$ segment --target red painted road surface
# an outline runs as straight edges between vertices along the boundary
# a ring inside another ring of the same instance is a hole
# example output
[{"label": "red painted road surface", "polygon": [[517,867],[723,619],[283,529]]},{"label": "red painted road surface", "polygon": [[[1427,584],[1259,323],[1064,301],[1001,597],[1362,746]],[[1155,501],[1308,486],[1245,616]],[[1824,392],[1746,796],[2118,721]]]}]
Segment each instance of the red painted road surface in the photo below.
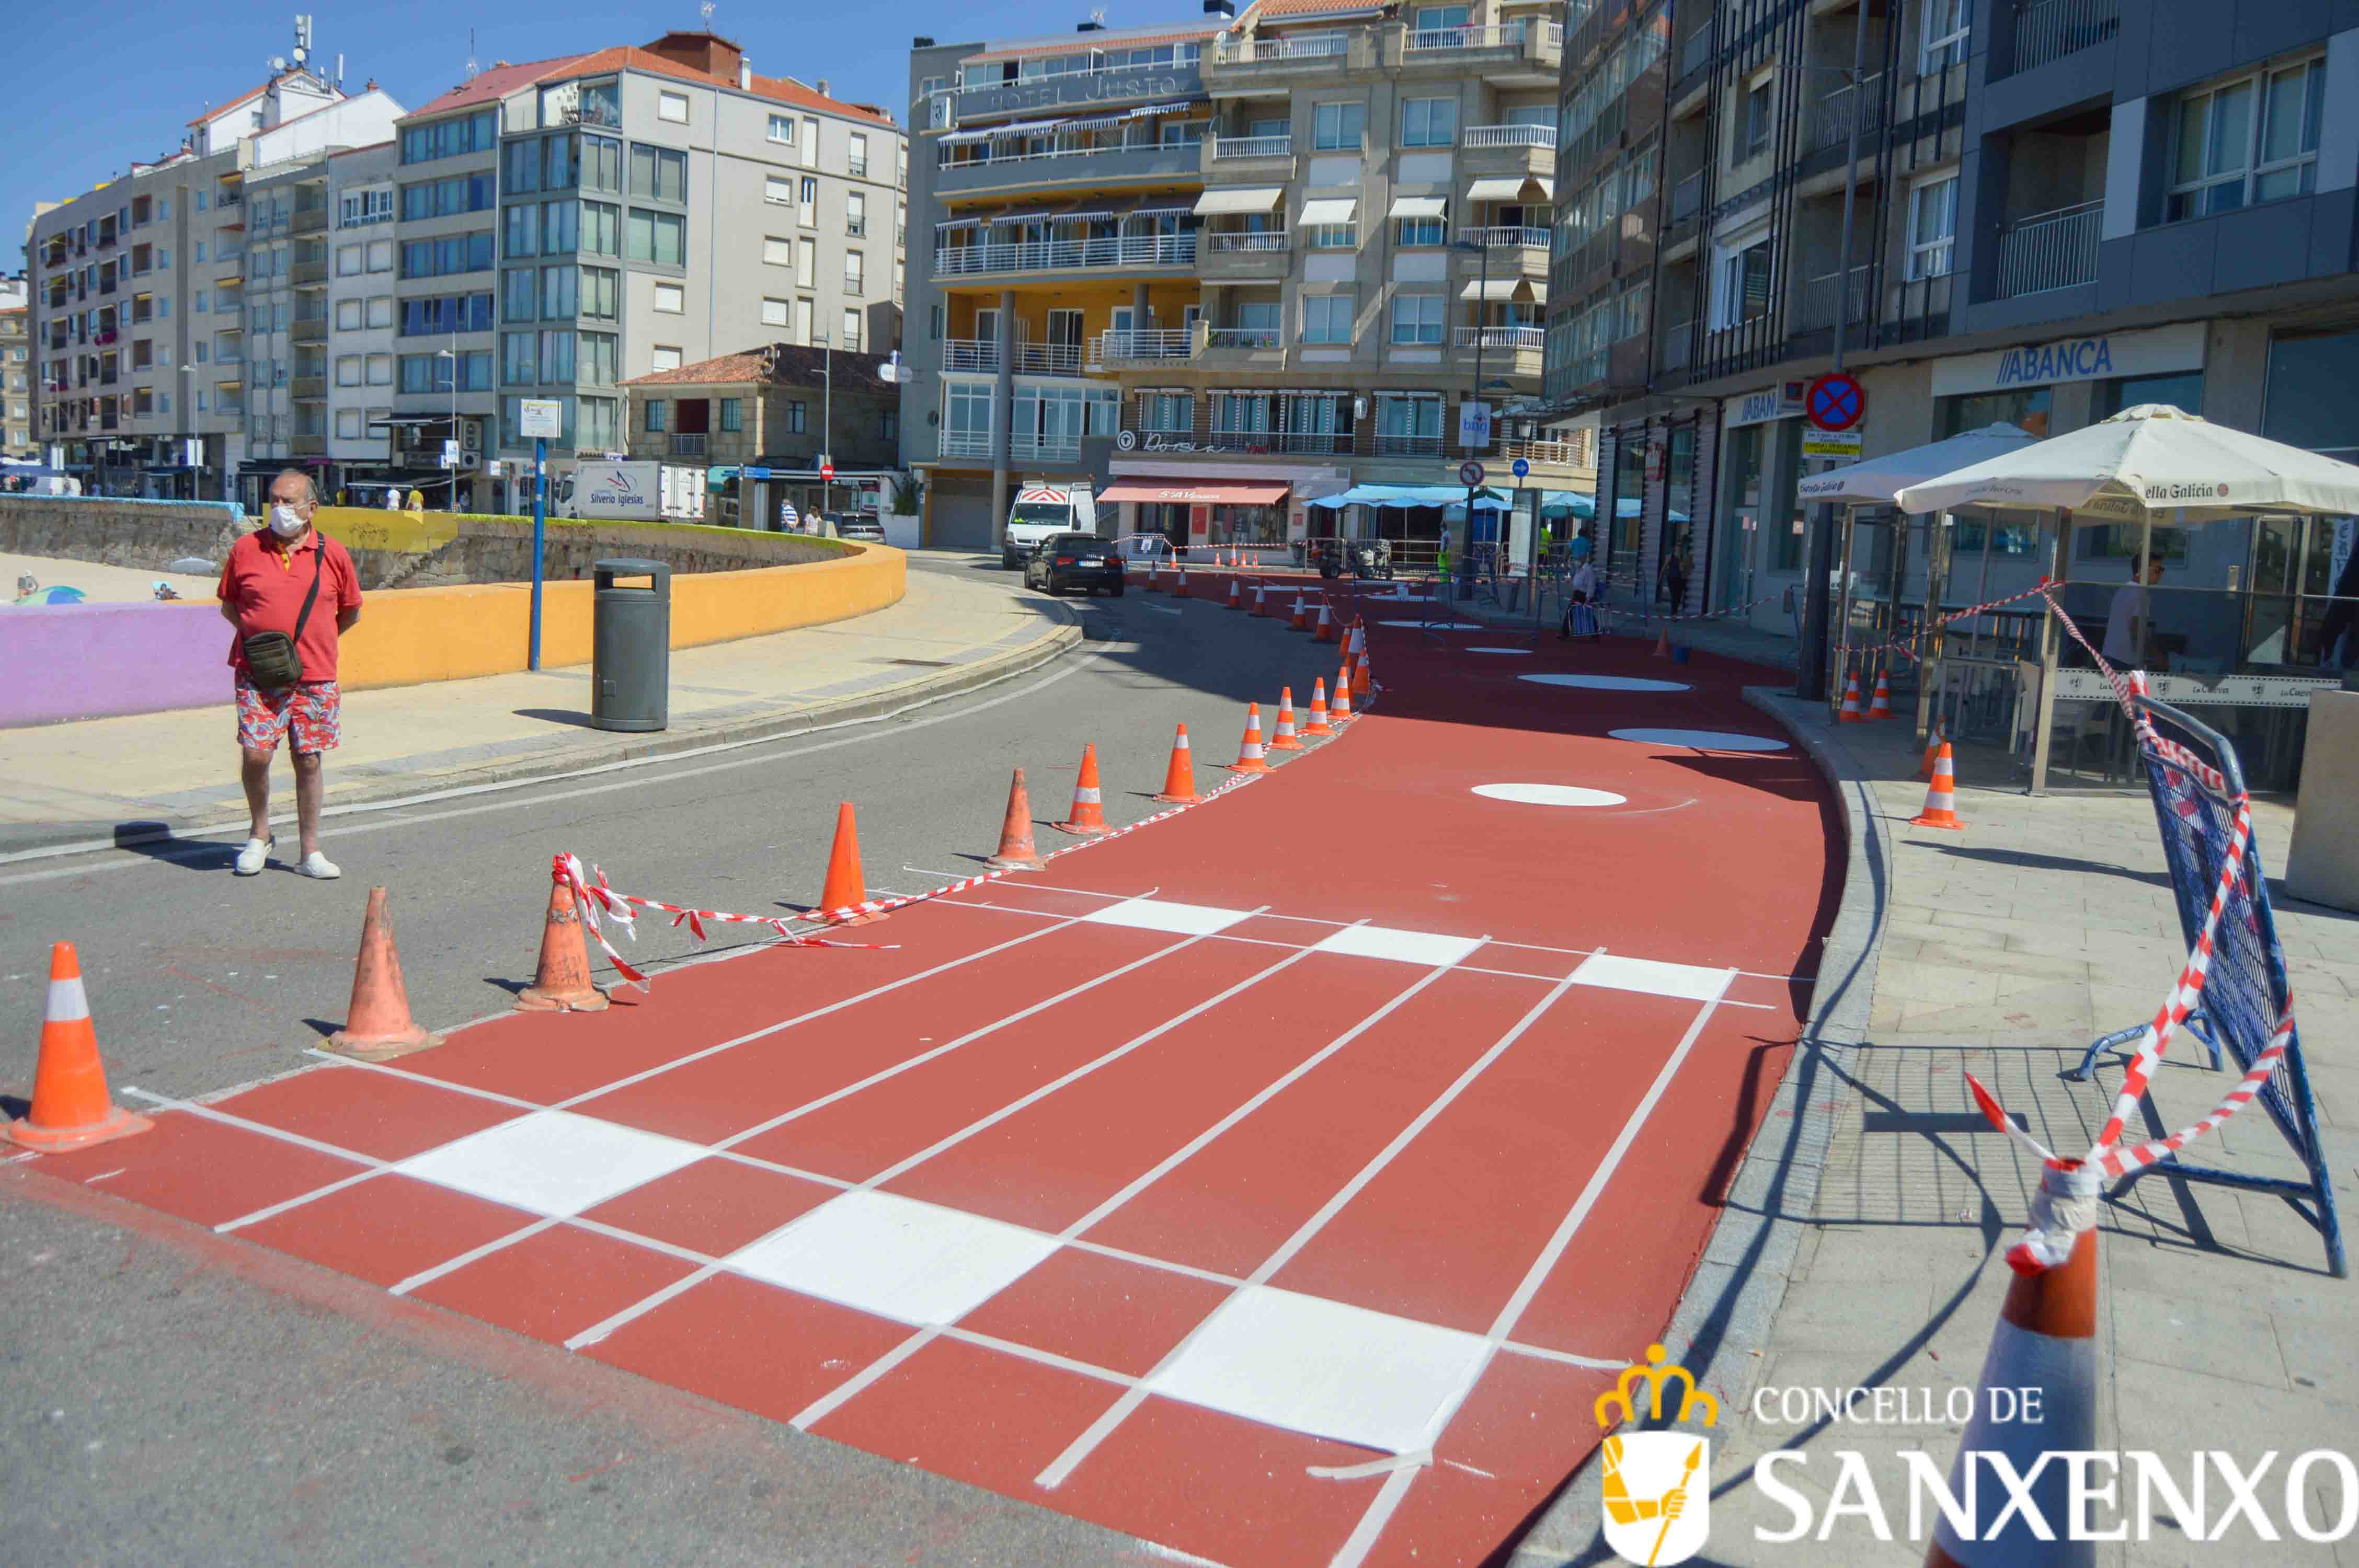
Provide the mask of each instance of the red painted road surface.
[{"label": "red painted road surface", "polygon": [[[1767,674],[1704,656],[1678,667],[1633,643],[1517,645],[1495,631],[1433,634],[1376,623],[1412,607],[1366,606],[1381,705],[1336,740],[1200,808],[1020,876],[903,911],[867,933],[895,950],[764,949],[665,974],[603,1015],[514,1015],[384,1067],[334,1064],[158,1119],[154,1134],[38,1162],[38,1169],[153,1207],[814,1433],[1225,1563],[1470,1563],[1498,1548],[1599,1440],[1591,1401],[1664,1328],[1797,1034],[1831,892],[1828,803],[1805,758],[1611,738],[1635,726],[1783,738],[1736,690]],[[1624,797],[1618,805],[1545,805],[1474,794],[1495,784],[1570,785]],[[1542,672],[1677,681],[1684,690],[1600,689],[1523,681]],[[1333,651],[1308,649],[1268,681],[1305,693]],[[661,868],[609,862],[617,884],[658,883]]]}]

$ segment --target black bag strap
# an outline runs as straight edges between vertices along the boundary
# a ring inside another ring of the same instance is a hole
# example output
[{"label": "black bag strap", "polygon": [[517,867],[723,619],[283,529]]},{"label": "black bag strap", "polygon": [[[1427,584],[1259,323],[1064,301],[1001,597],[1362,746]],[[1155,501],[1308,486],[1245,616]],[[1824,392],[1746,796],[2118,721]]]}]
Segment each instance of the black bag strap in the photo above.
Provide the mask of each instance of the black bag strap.
[{"label": "black bag strap", "polygon": [[324,568],[325,537],[315,535],[315,551],[316,555],[314,580],[305,599],[289,641],[298,644],[318,594]]}]

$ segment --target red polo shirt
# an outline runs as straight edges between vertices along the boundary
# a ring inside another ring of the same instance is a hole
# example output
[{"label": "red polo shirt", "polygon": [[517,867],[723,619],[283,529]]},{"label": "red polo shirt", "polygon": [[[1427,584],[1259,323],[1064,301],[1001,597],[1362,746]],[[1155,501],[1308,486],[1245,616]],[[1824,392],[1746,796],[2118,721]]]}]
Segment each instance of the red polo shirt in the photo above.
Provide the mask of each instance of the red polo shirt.
[{"label": "red polo shirt", "polygon": [[285,545],[266,526],[238,539],[229,553],[217,591],[220,600],[233,610],[237,622],[227,662],[242,674],[247,673],[242,647],[245,637],[269,630],[293,634],[317,568],[320,588],[298,644],[306,683],[337,680],[338,614],[362,605],[355,568],[345,547],[311,528],[290,545]]}]

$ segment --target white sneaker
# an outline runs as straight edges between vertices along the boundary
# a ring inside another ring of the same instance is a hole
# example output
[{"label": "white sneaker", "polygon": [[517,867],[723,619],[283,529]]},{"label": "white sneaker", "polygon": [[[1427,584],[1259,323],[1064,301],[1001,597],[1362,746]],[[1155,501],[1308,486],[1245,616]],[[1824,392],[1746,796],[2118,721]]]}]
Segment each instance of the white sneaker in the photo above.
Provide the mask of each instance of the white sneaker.
[{"label": "white sneaker", "polygon": [[340,868],[327,860],[321,852],[315,850],[303,858],[298,868],[301,875],[319,880],[335,880],[341,876]]},{"label": "white sneaker", "polygon": [[258,874],[264,867],[269,849],[275,842],[275,838],[250,838],[235,858],[234,869],[236,875],[248,876]]}]

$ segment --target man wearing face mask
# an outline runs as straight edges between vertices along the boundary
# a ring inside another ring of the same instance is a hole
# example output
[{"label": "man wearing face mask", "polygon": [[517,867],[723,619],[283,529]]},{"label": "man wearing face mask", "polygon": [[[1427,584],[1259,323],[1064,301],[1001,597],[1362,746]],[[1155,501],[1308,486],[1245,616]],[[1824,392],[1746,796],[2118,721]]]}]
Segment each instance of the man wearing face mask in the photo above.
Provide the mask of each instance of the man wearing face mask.
[{"label": "man wearing face mask", "polygon": [[230,551],[218,589],[223,615],[236,628],[228,656],[235,676],[242,781],[252,816],[251,837],[236,857],[234,871],[243,877],[261,871],[273,843],[269,822],[271,758],[282,737],[291,737],[303,875],[327,881],[341,872],[319,849],[319,825],[323,792],[322,753],[339,743],[340,701],[337,664],[339,637],[358,621],[362,600],[353,563],[344,546],[318,534],[310,524],[318,502],[312,480],[299,470],[287,470],[272,481],[266,525],[239,539]]}]

